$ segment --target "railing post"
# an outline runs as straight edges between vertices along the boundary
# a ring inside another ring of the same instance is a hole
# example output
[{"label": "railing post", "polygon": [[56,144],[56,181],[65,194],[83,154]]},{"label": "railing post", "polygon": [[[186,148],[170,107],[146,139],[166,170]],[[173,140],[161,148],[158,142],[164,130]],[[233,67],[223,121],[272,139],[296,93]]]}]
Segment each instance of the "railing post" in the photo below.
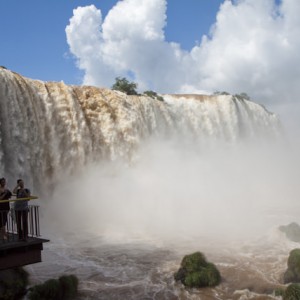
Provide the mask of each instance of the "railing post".
[{"label": "railing post", "polygon": [[36,231],[36,235],[39,236],[40,236],[40,232],[39,221],[39,207],[37,206],[33,207],[35,208],[35,217]]},{"label": "railing post", "polygon": [[33,220],[32,211],[33,211],[31,206],[27,207],[29,208],[29,212],[28,214],[30,227],[28,228],[30,228],[28,234],[29,235],[30,233],[32,237],[34,235],[33,228]]},{"label": "railing post", "polygon": [[[0,219],[3,220],[7,217],[7,221],[5,227],[6,231],[8,235],[8,240],[5,239],[0,236],[0,242],[12,241],[16,239],[18,239],[17,232],[17,221],[15,212],[14,208],[11,208],[8,212],[6,211],[0,211]],[[40,237],[40,233],[39,212],[39,207],[35,205],[29,205],[28,210],[29,208],[27,223],[28,221],[28,236],[33,237]]]}]

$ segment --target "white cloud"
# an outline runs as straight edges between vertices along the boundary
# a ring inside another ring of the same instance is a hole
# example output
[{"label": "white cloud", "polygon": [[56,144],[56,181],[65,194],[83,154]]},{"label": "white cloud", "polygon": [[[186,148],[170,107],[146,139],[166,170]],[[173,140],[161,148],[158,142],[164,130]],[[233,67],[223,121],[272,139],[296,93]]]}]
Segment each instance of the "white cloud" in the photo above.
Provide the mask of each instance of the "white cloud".
[{"label": "white cloud", "polygon": [[100,30],[102,23],[102,16],[100,10],[96,10],[96,6],[92,5],[87,7],[79,7],[73,11],[73,16],[70,21],[70,25],[66,27],[67,41],[70,47],[70,51],[77,59],[77,63],[79,68],[85,71],[85,76],[84,83],[92,85],[103,85],[105,86],[111,82],[107,79],[113,75],[110,66],[105,63],[102,52],[103,38],[102,33]]},{"label": "white cloud", "polygon": [[89,84],[111,86],[116,76],[126,76],[129,72],[135,76],[134,80],[138,82],[140,89],[150,88],[160,92],[179,90],[185,71],[184,59],[188,58],[188,54],[181,50],[179,45],[165,42],[163,29],[166,21],[166,0],[125,0],[117,3],[107,15],[103,23],[101,21],[101,13],[93,5],[76,9],[66,29],[67,37],[71,52],[77,57],[79,67],[85,71],[84,84]]},{"label": "white cloud", "polygon": [[[202,45],[192,50],[197,60],[203,59],[204,63],[201,72],[202,77],[201,84],[210,89],[222,88],[231,92],[244,91],[250,91],[255,98],[269,100],[276,98],[280,99],[297,94],[297,84],[300,74],[299,70],[295,70],[295,64],[300,63],[299,48],[299,21],[294,18],[294,10],[300,11],[300,2],[295,0],[283,0],[283,7],[276,7],[273,1],[267,0],[245,0],[234,6],[229,0],[225,2],[220,9],[211,39],[204,39]],[[290,28],[294,28],[293,33]],[[293,7],[292,11],[288,10]]]},{"label": "white cloud", "polygon": [[133,73],[133,80],[138,83],[141,90],[150,89],[163,93],[225,90],[233,93],[246,92],[259,101],[266,103],[294,100],[299,93],[300,68],[296,67],[300,64],[300,20],[297,15],[300,10],[300,0],[283,0],[280,6],[276,5],[274,0],[244,0],[232,2],[227,0],[221,6],[218,13],[216,22],[213,26],[209,37],[204,36],[200,45],[195,46],[190,52],[184,51],[179,44],[167,42],[164,35],[164,27],[166,23],[167,0],[124,0],[118,2],[111,10],[102,22],[101,12],[95,6],[81,7],[76,9],[66,30],[70,50],[78,60],[78,66],[85,71],[84,84],[88,84],[111,87],[116,76],[127,76]]}]

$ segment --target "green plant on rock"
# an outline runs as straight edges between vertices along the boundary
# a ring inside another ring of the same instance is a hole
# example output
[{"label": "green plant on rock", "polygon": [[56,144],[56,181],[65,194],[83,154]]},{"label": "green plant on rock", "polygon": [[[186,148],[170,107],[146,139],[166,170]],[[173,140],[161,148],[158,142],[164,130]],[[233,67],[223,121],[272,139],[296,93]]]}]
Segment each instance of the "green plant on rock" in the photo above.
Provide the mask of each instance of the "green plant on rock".
[{"label": "green plant on rock", "polygon": [[24,295],[26,294],[26,288],[28,284],[28,279],[29,275],[28,274],[23,268],[19,267],[19,268],[10,269],[8,270],[4,270],[0,272],[0,299],[2,300],[6,300],[19,299]]},{"label": "green plant on rock", "polygon": [[283,300],[300,300],[300,284],[294,283],[288,286],[283,295]]},{"label": "green plant on rock", "polygon": [[284,283],[299,283],[300,281],[300,249],[293,249],[290,253],[289,255],[288,262],[287,261],[288,268],[284,274]]},{"label": "green plant on rock", "polygon": [[286,237],[292,241],[296,242],[300,242],[300,227],[297,223],[293,222],[285,226],[281,226],[280,225],[279,230],[285,233]]},{"label": "green plant on rock", "polygon": [[188,272],[192,272],[197,271],[203,267],[205,267],[207,266],[207,262],[205,256],[200,252],[195,252],[195,253],[188,255],[184,256],[184,257],[181,264],[182,268],[185,268]]},{"label": "green plant on rock", "polygon": [[221,91],[223,92],[219,91],[216,91],[212,94],[217,95],[229,95],[231,94],[225,91]]},{"label": "green plant on rock", "polygon": [[155,98],[157,95],[157,93],[153,91],[149,90],[145,91],[144,90],[144,94],[148,96],[148,97]]},{"label": "green plant on rock", "polygon": [[124,76],[123,78],[117,77],[116,79],[115,77],[115,82],[112,87],[113,90],[117,90],[125,93],[128,95],[136,95],[138,94],[136,90],[137,86],[137,84],[133,82],[129,82]]},{"label": "green plant on rock", "polygon": [[50,279],[43,283],[30,288],[30,292],[28,298],[31,300],[63,300],[74,299],[77,293],[78,289],[78,280],[76,276],[72,275],[62,276],[58,279]]},{"label": "green plant on rock", "polygon": [[158,95],[156,92],[149,90],[148,91],[144,91],[144,94],[147,95],[147,96],[160,101],[164,101],[164,98],[163,97]]},{"label": "green plant on rock", "polygon": [[250,96],[246,93],[245,92],[241,92],[243,93],[233,95],[237,98],[243,100],[241,99],[251,100]]},{"label": "green plant on rock", "polygon": [[59,277],[59,281],[62,292],[64,298],[62,299],[73,299],[76,294],[77,294],[78,288],[78,281],[77,277],[73,275],[68,275],[70,276],[63,276]]},{"label": "green plant on rock", "polygon": [[50,279],[41,284],[37,285],[30,289],[29,298],[31,300],[37,300],[41,299],[48,300],[57,299],[61,299],[62,294],[61,296],[58,280],[54,279]]},{"label": "green plant on rock", "polygon": [[274,295],[277,297],[281,296],[282,297],[283,297],[285,290],[281,288],[276,288],[274,291]]},{"label": "green plant on rock", "polygon": [[213,263],[208,263],[205,269],[205,273],[204,271],[206,283],[209,287],[215,286],[219,284],[221,280],[221,276],[220,273],[216,267]]},{"label": "green plant on rock", "polygon": [[203,273],[201,272],[191,272],[186,275],[186,276],[183,283],[184,283],[185,286],[190,287],[200,287],[205,286],[205,279],[203,277]]},{"label": "green plant on rock", "polygon": [[175,280],[180,281],[187,287],[212,287],[218,285],[221,281],[221,277],[220,273],[216,267],[213,263],[207,262],[205,256],[200,252],[196,252],[189,255],[184,256],[183,260],[182,260],[180,269],[174,274]]}]

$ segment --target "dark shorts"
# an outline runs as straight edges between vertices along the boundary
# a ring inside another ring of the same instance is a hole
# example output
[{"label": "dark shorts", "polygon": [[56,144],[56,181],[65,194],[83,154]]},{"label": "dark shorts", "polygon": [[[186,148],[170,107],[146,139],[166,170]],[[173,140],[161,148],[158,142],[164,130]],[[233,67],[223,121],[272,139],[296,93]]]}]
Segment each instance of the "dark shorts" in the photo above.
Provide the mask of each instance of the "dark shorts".
[{"label": "dark shorts", "polygon": [[6,211],[2,210],[1,212],[0,210],[0,227],[6,226],[7,220],[8,210]]}]

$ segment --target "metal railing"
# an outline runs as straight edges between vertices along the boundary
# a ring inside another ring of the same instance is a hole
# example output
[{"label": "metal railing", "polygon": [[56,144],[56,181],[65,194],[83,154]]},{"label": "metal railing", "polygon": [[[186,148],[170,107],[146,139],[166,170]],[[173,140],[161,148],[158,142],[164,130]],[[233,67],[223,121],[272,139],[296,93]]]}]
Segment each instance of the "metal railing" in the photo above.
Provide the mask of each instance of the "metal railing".
[{"label": "metal railing", "polygon": [[[3,228],[0,228],[0,243],[7,242],[13,242],[19,240],[18,225],[18,212],[12,207],[8,210],[4,210],[0,211],[0,226],[4,224]],[[28,205],[28,210],[25,215],[26,217],[24,221],[22,220],[21,226],[24,226],[24,222],[26,222],[27,228],[28,230],[26,238],[41,237],[40,231],[39,210],[39,206],[35,205]],[[22,200],[30,200],[37,199],[37,197],[32,197],[30,198],[25,198],[19,199]],[[4,202],[14,202],[19,200],[17,200],[8,200]],[[3,202],[5,201],[0,201]],[[20,222],[19,225],[20,227]]]}]

